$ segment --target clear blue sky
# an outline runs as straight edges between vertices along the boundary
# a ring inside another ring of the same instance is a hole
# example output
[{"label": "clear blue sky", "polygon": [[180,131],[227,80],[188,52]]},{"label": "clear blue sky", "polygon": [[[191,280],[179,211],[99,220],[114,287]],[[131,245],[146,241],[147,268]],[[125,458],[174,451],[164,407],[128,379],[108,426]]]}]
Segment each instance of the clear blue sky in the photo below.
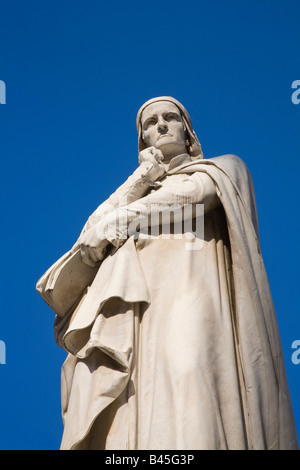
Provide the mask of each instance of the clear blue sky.
[{"label": "clear blue sky", "polygon": [[14,0],[0,4],[0,79],[7,83],[6,105],[0,105],[1,197],[1,258],[0,339],[6,343],[7,363],[0,365],[0,449],[58,449],[62,432],[60,405],[60,369],[66,354],[55,344],[53,332],[54,314],[35,291],[35,283],[50,265],[71,247],[90,213],[130,175],[137,165],[137,142],[135,119],[137,110],[144,101],[154,96],[171,95],[183,103],[189,111],[206,158],[228,153],[238,154],[246,162],[252,174],[256,190],[262,250],[277,314],[297,428],[300,436],[300,366],[292,363],[292,341],[300,339],[299,300],[299,234],[300,106],[292,103],[292,82],[300,79],[300,0],[170,0],[145,2],[135,1],[26,1]]}]

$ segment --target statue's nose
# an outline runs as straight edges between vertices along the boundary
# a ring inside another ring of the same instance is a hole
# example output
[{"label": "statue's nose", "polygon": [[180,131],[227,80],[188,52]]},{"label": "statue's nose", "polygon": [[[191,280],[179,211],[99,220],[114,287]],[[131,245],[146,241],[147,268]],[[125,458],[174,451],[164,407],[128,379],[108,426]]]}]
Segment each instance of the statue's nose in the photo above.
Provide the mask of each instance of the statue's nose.
[{"label": "statue's nose", "polygon": [[168,128],[167,123],[162,117],[160,120],[159,118],[158,125],[158,130],[159,132],[163,132],[167,130]]}]

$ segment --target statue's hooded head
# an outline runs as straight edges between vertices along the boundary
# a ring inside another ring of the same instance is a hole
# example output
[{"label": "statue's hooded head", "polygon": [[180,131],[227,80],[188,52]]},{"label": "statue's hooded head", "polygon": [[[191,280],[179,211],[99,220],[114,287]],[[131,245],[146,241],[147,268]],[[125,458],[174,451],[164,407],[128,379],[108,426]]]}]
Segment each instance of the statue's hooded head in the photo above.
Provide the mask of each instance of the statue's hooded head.
[{"label": "statue's hooded head", "polygon": [[190,155],[193,160],[203,158],[203,154],[202,150],[201,145],[193,129],[192,123],[189,115],[187,111],[181,103],[172,97],[166,96],[154,98],[149,100],[142,105],[137,114],[136,123],[138,135],[138,151],[140,152],[147,147],[142,137],[142,126],[141,119],[143,112],[148,105],[159,102],[164,101],[173,103],[179,110],[186,134],[187,151]]}]

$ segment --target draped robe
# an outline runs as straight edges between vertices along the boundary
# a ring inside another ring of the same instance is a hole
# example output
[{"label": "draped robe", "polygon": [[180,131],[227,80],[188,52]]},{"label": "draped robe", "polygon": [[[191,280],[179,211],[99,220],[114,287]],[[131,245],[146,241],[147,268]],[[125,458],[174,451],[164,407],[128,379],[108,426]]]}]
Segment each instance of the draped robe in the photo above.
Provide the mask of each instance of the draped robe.
[{"label": "draped robe", "polygon": [[[172,236],[167,239],[161,235],[154,239],[130,237],[121,244],[107,233],[107,237],[113,247],[98,266],[93,267],[83,264],[77,244],[48,270],[38,283],[37,289],[56,313],[55,328],[56,340],[69,354],[62,368],[62,407],[64,427],[61,449],[298,449],[297,438],[274,308],[259,244],[255,197],[251,177],[244,162],[233,154],[210,159],[193,161],[187,156],[174,159],[159,187],[149,188],[145,195],[137,192],[141,182],[138,171],[108,200],[111,205],[123,194],[129,195],[129,203],[123,208],[132,216],[138,209],[136,199],[147,207],[153,202],[205,203],[204,234],[200,249],[187,249],[186,239]],[[101,205],[90,218],[83,232],[91,229],[104,213]]]}]

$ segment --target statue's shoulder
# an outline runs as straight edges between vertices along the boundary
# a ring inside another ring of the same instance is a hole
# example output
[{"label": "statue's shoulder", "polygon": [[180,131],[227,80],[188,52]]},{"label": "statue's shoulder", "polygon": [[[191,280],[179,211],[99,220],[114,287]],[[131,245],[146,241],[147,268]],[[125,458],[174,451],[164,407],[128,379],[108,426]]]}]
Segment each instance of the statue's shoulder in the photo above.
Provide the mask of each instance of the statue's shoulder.
[{"label": "statue's shoulder", "polygon": [[219,156],[208,159],[207,160],[226,173],[230,175],[244,175],[245,177],[249,175],[249,171],[247,166],[243,159],[238,156],[234,154],[226,154]]},{"label": "statue's shoulder", "polygon": [[214,170],[220,170],[220,175],[225,173],[233,182],[239,182],[242,180],[249,180],[250,173],[244,161],[238,156],[234,154],[225,154],[220,156],[209,158],[197,159],[179,169],[179,172],[193,173],[194,172],[203,171],[206,166],[205,172],[210,173]]},{"label": "statue's shoulder", "polygon": [[221,165],[225,164],[229,165],[246,166],[244,161],[238,156],[234,154],[225,154],[220,156],[209,158],[207,160],[212,162],[216,164],[221,164]]}]

